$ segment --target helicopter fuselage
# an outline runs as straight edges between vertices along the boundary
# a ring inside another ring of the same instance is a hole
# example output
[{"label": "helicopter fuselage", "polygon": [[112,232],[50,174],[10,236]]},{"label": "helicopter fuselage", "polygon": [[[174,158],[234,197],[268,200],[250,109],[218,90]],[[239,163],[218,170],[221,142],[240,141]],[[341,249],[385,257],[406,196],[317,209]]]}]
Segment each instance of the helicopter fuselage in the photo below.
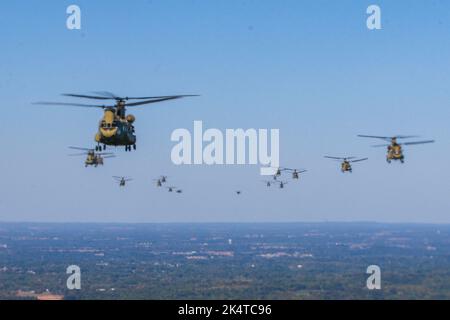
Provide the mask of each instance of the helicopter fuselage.
[{"label": "helicopter fuselage", "polygon": [[345,160],[341,164],[341,171],[344,172],[352,172],[352,168],[350,162]]},{"label": "helicopter fuselage", "polygon": [[392,160],[398,160],[402,162],[403,164],[404,160],[404,157],[402,148],[400,144],[396,143],[393,143],[387,147],[387,154],[386,159],[389,164]]},{"label": "helicopter fuselage", "polygon": [[99,144],[107,145],[112,146],[126,146],[128,150],[131,150],[131,146],[135,146],[136,142],[136,138],[135,131],[133,124],[135,117],[131,115],[125,116],[124,112],[118,112],[122,110],[112,109],[113,108],[105,110],[103,117],[100,122],[98,131],[95,137],[95,141]]},{"label": "helicopter fuselage", "polygon": [[103,158],[99,155],[89,153],[85,161],[85,166],[93,166],[97,167],[99,165],[103,165]]}]

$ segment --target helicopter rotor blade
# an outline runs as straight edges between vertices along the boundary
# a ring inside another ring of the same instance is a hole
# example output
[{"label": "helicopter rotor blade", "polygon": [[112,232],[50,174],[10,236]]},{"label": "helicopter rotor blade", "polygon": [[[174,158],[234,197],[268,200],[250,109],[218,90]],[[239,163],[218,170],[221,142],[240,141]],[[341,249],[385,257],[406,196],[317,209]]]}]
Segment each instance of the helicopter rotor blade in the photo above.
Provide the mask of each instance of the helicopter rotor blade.
[{"label": "helicopter rotor blade", "polygon": [[172,99],[175,97],[180,97],[199,96],[197,95],[181,95],[161,96],[157,96],[137,97],[128,97],[130,96],[122,97],[118,96],[113,93],[106,91],[96,91],[92,93],[99,95],[98,97],[96,96],[92,96],[96,98],[110,99],[121,100],[145,100],[166,99]]},{"label": "helicopter rotor blade", "polygon": [[70,97],[85,98],[90,99],[103,100],[108,100],[112,98],[99,96],[88,95],[76,94],[66,93],[61,95]]},{"label": "helicopter rotor blade", "polygon": [[68,156],[81,156],[89,154],[87,153],[81,153],[77,154],[68,154]]},{"label": "helicopter rotor blade", "polygon": [[391,145],[389,144],[381,144],[377,145],[372,145],[372,147],[386,147]]},{"label": "helicopter rotor blade", "polygon": [[188,97],[197,96],[199,95],[178,95],[174,96],[168,96],[154,99],[146,100],[138,102],[130,103],[126,103],[125,106],[136,106],[141,105],[148,104],[165,101],[170,100],[179,99],[184,97]]},{"label": "helicopter rotor blade", "polygon": [[69,146],[70,149],[80,150],[89,151],[94,151],[94,150],[90,148],[86,148],[78,147]]},{"label": "helicopter rotor blade", "polygon": [[425,140],[423,141],[407,142],[402,143],[402,145],[413,145],[422,144],[433,143],[436,141],[434,140]]},{"label": "helicopter rotor blade", "polygon": [[88,107],[86,108],[100,108],[104,109],[113,106],[99,105],[93,105],[74,103],[56,102],[35,102],[34,105],[38,105],[65,106]]},{"label": "helicopter rotor blade", "polygon": [[401,139],[415,138],[419,136],[413,135],[399,135],[390,137],[382,136],[363,135],[358,135],[358,137],[369,138],[375,138],[384,140]]},{"label": "helicopter rotor blade", "polygon": [[350,162],[354,163],[355,162],[365,161],[369,159],[367,158],[361,158],[363,159],[358,159],[350,161]]},{"label": "helicopter rotor blade", "polygon": [[391,138],[392,137],[380,136],[364,135],[358,135],[358,137],[369,138],[374,138],[386,140],[390,140]]},{"label": "helicopter rotor blade", "polygon": [[115,99],[119,98],[118,96],[113,93],[112,93],[108,91],[93,91],[95,92],[91,92],[102,97],[104,97],[104,99]]},{"label": "helicopter rotor blade", "polygon": [[414,135],[399,135],[391,138],[403,139],[412,138],[416,138],[420,136]]},{"label": "helicopter rotor blade", "polygon": [[347,157],[335,157],[329,156],[325,156],[323,157],[338,161],[347,161],[353,159],[357,158],[353,156]]}]

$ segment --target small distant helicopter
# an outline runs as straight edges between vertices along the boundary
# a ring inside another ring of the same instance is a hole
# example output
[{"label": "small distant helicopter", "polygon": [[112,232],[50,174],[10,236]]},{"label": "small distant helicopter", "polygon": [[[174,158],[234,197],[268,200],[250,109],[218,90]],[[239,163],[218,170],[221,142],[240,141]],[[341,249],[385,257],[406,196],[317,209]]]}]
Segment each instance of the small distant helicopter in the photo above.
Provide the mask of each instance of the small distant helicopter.
[{"label": "small distant helicopter", "polygon": [[284,189],[286,184],[288,184],[288,182],[283,181],[279,181],[279,187],[280,189]]},{"label": "small distant helicopter", "polygon": [[325,156],[325,158],[341,161],[341,170],[343,173],[348,172],[352,173],[352,168],[351,163],[352,163],[369,160],[367,159],[369,158],[354,159],[357,157],[339,157]]},{"label": "small distant helicopter", "polygon": [[[70,103],[62,102],[38,102],[34,104],[43,105],[52,105],[71,106],[93,108],[100,108],[104,110],[104,114],[99,124],[98,131],[94,138],[97,143],[95,151],[101,151],[103,143],[103,150],[106,150],[106,145],[115,146],[125,146],[126,151],[136,150],[136,138],[134,124],[136,117],[130,114],[126,115],[126,107],[131,107],[187,97],[192,97],[198,95],[176,95],[164,96],[142,97],[120,97],[110,92],[103,91],[101,92],[93,92],[95,95],[63,94],[63,96],[100,100],[115,100],[115,105],[91,104]],[[127,102],[130,100],[144,100],[136,102]]]},{"label": "small distant helicopter", "polygon": [[70,154],[70,156],[74,156],[87,155],[87,157],[85,161],[85,167],[92,166],[96,167],[99,165],[103,165],[104,163],[103,159],[108,158],[112,158],[116,156],[112,153],[105,153],[95,152],[94,149],[87,148],[73,147],[68,147],[71,149],[79,150],[84,151],[83,153],[75,154]]},{"label": "small distant helicopter", "polygon": [[156,186],[158,187],[162,187],[163,184],[167,182],[167,176],[160,176],[159,178],[155,179],[152,180],[155,181],[156,181]]},{"label": "small distant helicopter", "polygon": [[167,181],[168,176],[162,175],[159,177],[159,179],[162,183],[166,183]]},{"label": "small distant helicopter", "polygon": [[242,191],[238,190],[236,191],[235,191],[237,195],[241,195]]},{"label": "small distant helicopter", "polygon": [[276,167],[278,168],[274,168],[276,169],[276,173],[274,174],[273,179],[275,180],[279,177],[281,176],[281,169],[280,167]]},{"label": "small distant helicopter", "polygon": [[124,177],[113,176],[114,179],[118,182],[120,187],[124,187],[126,184],[126,182],[134,180],[132,178]]},{"label": "small distant helicopter", "polygon": [[358,135],[358,137],[370,138],[374,138],[384,140],[390,142],[389,144],[374,145],[373,147],[387,147],[387,151],[386,160],[389,164],[393,160],[398,160],[402,163],[404,163],[404,159],[405,157],[403,153],[402,145],[414,145],[421,144],[434,143],[434,140],[427,140],[417,141],[398,143],[397,140],[402,139],[416,138],[419,136],[400,136],[402,135],[390,137],[378,136],[362,135]]},{"label": "small distant helicopter", "polygon": [[184,192],[182,190],[177,188],[178,187],[171,186],[170,187],[166,187],[168,190],[168,192],[173,192],[180,193]]},{"label": "small distant helicopter", "polygon": [[271,167],[277,170],[273,176],[273,180],[277,180],[277,178],[281,176],[283,171],[287,171],[292,172],[292,178],[295,179],[299,179],[300,174],[305,172],[308,170],[303,170],[287,168],[279,167]]},{"label": "small distant helicopter", "polygon": [[276,181],[264,180],[262,181],[267,187],[271,187],[273,183],[276,183]]},{"label": "small distant helicopter", "polygon": [[292,179],[297,179],[297,180],[299,179],[299,175],[302,173],[307,172],[307,170],[292,169],[288,168],[284,168],[280,169],[283,171],[287,171],[292,172]]}]

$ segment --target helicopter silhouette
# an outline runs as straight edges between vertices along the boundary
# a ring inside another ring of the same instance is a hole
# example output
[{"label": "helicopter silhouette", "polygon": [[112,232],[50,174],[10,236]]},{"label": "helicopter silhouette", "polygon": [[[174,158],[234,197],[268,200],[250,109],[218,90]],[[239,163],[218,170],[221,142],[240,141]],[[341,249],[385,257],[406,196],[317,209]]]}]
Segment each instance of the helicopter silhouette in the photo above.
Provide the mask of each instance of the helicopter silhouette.
[{"label": "helicopter silhouette", "polygon": [[156,182],[156,186],[158,187],[162,187],[163,184],[167,182],[167,178],[169,177],[163,175],[155,179],[152,180]]},{"label": "helicopter silhouette", "polygon": [[79,150],[84,151],[84,152],[76,154],[71,154],[68,156],[77,156],[86,155],[85,166],[85,167],[92,166],[96,167],[99,165],[103,165],[104,163],[104,159],[107,158],[112,158],[116,156],[112,153],[107,153],[95,152],[94,149],[87,148],[73,147],[68,147],[71,149]]},{"label": "helicopter silhouette", "polygon": [[[103,116],[99,123],[98,130],[95,136],[95,140],[97,144],[95,151],[102,151],[102,146],[105,151],[106,145],[113,146],[125,146],[125,151],[136,150],[136,139],[134,123],[137,118],[131,114],[126,115],[126,108],[161,102],[164,101],[196,96],[198,95],[181,95],[159,96],[135,97],[121,97],[107,91],[100,92],[93,92],[95,95],[90,95],[74,94],[70,93],[61,95],[68,97],[80,98],[98,100],[113,100],[116,102],[112,105],[98,104],[86,104],[63,102],[39,102],[33,103],[39,105],[48,105],[71,106],[91,108],[101,108],[104,112]],[[135,102],[128,102],[131,100],[143,100]]]},{"label": "helicopter silhouette", "polygon": [[134,180],[131,178],[125,177],[113,176],[114,179],[118,182],[120,187],[124,187],[126,184],[126,182]]},{"label": "helicopter silhouette", "polygon": [[398,160],[403,164],[405,158],[402,147],[404,145],[413,145],[433,143],[436,141],[432,140],[412,141],[400,143],[399,144],[398,139],[403,139],[416,138],[419,136],[406,136],[402,135],[390,137],[380,136],[362,135],[358,135],[358,137],[369,138],[374,138],[384,140],[390,142],[389,144],[374,145],[373,147],[387,147],[387,151],[386,160],[389,163],[394,160],[394,161]]},{"label": "helicopter silhouette", "polygon": [[343,173],[348,172],[352,173],[352,168],[351,163],[352,163],[369,160],[366,158],[356,159],[356,157],[339,157],[327,156],[323,156],[326,158],[336,160],[341,162],[341,170]]}]

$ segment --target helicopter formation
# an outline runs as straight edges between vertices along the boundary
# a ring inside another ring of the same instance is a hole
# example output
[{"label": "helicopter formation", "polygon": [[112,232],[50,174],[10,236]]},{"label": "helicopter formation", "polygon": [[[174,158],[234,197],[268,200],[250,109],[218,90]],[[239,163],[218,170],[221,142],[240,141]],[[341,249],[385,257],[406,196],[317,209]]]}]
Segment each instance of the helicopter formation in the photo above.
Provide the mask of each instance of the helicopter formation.
[{"label": "helicopter formation", "polygon": [[[152,180],[156,182],[156,187],[161,188],[159,187],[163,187],[163,185],[167,183],[168,176],[162,175],[161,176],[155,179]],[[167,192],[183,193],[183,190],[175,186],[165,186],[165,188],[169,191]]]},{"label": "helicopter formation", "polygon": [[[70,154],[70,156],[86,156],[84,163],[86,167],[104,165],[104,159],[116,157],[114,153],[106,151],[107,146],[115,147],[124,146],[126,151],[137,150],[136,144],[137,138],[134,124],[136,120],[135,116],[126,112],[128,107],[141,106],[166,101],[199,96],[194,94],[161,96],[125,97],[118,96],[108,91],[96,91],[92,95],[76,94],[62,94],[67,97],[95,100],[113,100],[114,104],[87,104],[67,102],[37,102],[33,104],[46,105],[70,106],[90,108],[99,108],[103,109],[103,115],[99,122],[97,132],[94,138],[96,144],[94,148],[68,147],[83,152],[76,154]],[[374,147],[387,147],[386,162],[399,161],[404,164],[405,159],[403,146],[434,143],[434,140],[426,140],[397,142],[401,139],[417,138],[418,136],[409,136],[403,135],[391,136],[358,135],[358,137],[384,140],[386,143],[372,146]],[[267,187],[276,185],[280,189],[284,189],[289,182],[285,180],[281,180],[283,173],[290,173],[292,180],[297,180],[308,170],[283,167],[277,167],[272,180],[262,180]],[[327,156],[325,158],[340,162],[340,170],[344,173],[353,171],[352,164],[368,160],[368,158],[358,158],[351,156],[343,157]],[[158,188],[164,187],[171,193],[182,193],[183,190],[175,186],[166,186],[168,176],[162,175],[153,180]],[[121,187],[125,187],[126,183],[134,179],[129,177],[113,176],[113,178]],[[236,194],[241,195],[242,191],[237,189]]]},{"label": "helicopter formation", "polygon": [[287,172],[291,173],[291,176],[292,180],[299,180],[300,178],[300,174],[302,174],[308,170],[302,169],[296,169],[281,167],[275,167],[277,168],[273,168],[276,170],[272,180],[263,180],[263,183],[267,186],[265,187],[270,187],[274,185],[277,185],[279,189],[284,189],[285,187],[288,183],[288,181],[283,180],[279,180],[281,177],[283,172]]}]

